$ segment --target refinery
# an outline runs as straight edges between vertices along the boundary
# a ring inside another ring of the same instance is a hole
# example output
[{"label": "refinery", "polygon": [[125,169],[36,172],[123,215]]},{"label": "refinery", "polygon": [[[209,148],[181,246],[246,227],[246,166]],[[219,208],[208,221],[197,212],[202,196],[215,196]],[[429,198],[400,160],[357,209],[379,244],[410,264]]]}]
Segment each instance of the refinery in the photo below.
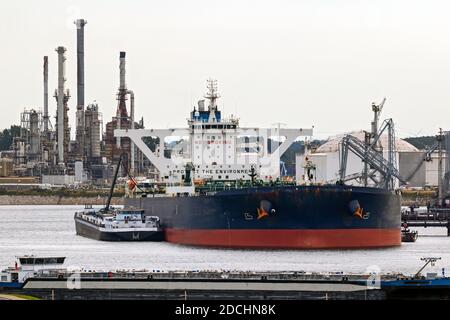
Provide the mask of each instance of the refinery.
[{"label": "refinery", "polygon": [[[104,122],[100,106],[95,101],[91,103],[85,103],[84,66],[84,34],[87,21],[83,19],[78,19],[73,23],[76,31],[77,57],[77,87],[76,102],[70,103],[73,99],[66,83],[66,71],[67,67],[66,48],[60,45],[54,50],[57,57],[57,65],[53,69],[57,74],[57,86],[53,96],[57,107],[55,116],[49,114],[49,69],[48,56],[43,56],[43,107],[24,109],[20,114],[19,132],[13,139],[11,150],[2,151],[2,177],[9,177],[3,180],[8,183],[27,182],[37,185],[63,185],[67,186],[89,182],[102,185],[104,181],[110,179],[112,170],[111,165],[116,162],[121,152],[125,152],[129,157],[125,162],[137,173],[141,173],[145,162],[140,151],[136,150],[127,138],[114,138],[114,129],[133,129],[143,128],[143,119],[135,123],[134,112],[134,93],[126,86],[126,53],[121,51],[118,55],[118,63],[120,72],[119,87],[117,93],[117,112],[115,117]],[[69,125],[70,116],[75,118],[75,140],[71,140],[71,133],[72,129]],[[23,177],[34,177],[35,179],[23,179]]]}]

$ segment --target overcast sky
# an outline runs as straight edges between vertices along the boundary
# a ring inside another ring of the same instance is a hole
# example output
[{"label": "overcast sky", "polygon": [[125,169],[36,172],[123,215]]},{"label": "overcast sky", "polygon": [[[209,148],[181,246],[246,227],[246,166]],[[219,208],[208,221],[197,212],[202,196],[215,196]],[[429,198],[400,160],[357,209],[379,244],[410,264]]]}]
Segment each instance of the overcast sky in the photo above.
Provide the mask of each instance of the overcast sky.
[{"label": "overcast sky", "polygon": [[67,46],[67,86],[71,91],[69,116],[73,135],[76,100],[76,29],[72,22],[77,18],[88,19],[85,31],[85,67],[86,103],[97,101],[106,123],[116,111],[116,94],[119,83],[119,51],[127,51],[127,85],[136,94],[136,116],[143,117],[147,128],[185,127],[189,110],[205,93],[206,80],[210,77],[217,79],[221,96],[219,106],[225,113],[238,115],[242,126],[269,126],[278,121],[290,127],[315,127],[315,136],[321,138],[351,130],[368,129],[372,115],[370,105],[388,97],[381,118],[393,117],[400,137],[435,134],[440,126],[449,130],[450,102],[450,4],[446,1],[381,0],[373,1],[351,0],[274,0],[270,1],[224,0],[158,0],[32,1],[16,0],[2,3],[0,11],[0,86],[2,114],[0,121],[1,129],[19,123],[19,114],[25,108],[43,108],[42,64],[44,55],[49,55],[49,109],[53,125],[56,108],[53,92],[57,85],[56,46]]}]

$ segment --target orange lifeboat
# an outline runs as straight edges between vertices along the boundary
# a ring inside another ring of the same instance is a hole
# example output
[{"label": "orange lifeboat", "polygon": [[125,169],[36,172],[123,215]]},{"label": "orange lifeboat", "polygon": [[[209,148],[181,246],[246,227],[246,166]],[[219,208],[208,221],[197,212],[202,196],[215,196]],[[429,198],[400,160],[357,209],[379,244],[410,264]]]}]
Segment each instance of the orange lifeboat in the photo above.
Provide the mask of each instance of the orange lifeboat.
[{"label": "orange lifeboat", "polygon": [[133,180],[129,180],[128,179],[127,184],[129,190],[133,190],[136,186],[136,184]]},{"label": "orange lifeboat", "polygon": [[203,179],[194,179],[194,185],[199,186],[203,186],[205,184],[205,180]]}]

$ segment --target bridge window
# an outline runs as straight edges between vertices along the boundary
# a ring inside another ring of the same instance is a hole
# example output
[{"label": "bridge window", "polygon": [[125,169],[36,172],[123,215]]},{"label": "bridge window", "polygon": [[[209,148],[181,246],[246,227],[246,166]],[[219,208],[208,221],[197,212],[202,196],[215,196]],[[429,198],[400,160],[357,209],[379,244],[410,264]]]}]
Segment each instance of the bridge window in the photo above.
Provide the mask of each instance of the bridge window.
[{"label": "bridge window", "polygon": [[34,264],[34,259],[32,258],[21,258],[19,259],[20,263],[20,264],[25,265],[30,265]]}]

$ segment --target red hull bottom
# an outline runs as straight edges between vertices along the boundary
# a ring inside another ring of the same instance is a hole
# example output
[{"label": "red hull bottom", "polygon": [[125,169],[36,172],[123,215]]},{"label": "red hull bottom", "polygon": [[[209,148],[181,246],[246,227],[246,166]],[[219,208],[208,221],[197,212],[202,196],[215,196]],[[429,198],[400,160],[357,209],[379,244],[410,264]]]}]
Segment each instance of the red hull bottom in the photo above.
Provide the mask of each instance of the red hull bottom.
[{"label": "red hull bottom", "polygon": [[187,245],[202,246],[237,248],[255,248],[286,249],[322,249],[367,248],[401,246],[401,234],[400,229],[337,229],[315,230],[257,230],[249,229],[245,230],[203,229],[192,230],[184,229],[166,229],[166,239],[168,242]]}]

